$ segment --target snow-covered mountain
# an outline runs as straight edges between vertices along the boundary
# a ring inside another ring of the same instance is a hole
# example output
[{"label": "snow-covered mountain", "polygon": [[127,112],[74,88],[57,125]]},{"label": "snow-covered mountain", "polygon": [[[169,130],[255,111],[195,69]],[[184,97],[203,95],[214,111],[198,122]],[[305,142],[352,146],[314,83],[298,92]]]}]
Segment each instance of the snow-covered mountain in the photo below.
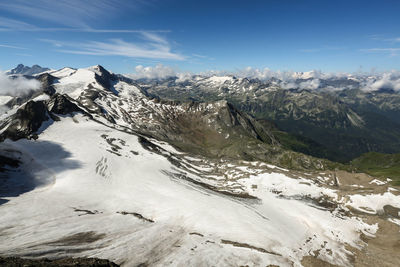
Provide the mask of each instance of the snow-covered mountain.
[{"label": "snow-covered mountain", "polygon": [[8,75],[14,75],[18,74],[23,75],[33,75],[45,72],[50,70],[49,68],[45,68],[38,65],[33,65],[32,67],[26,66],[22,64],[19,64],[18,66],[13,69],[12,69],[5,73]]},{"label": "snow-covered mountain", "polygon": [[[43,87],[32,95],[9,99],[7,103],[9,110],[0,116],[0,233],[0,254],[32,258],[89,257],[104,258],[125,266],[320,266],[325,263],[346,266],[367,262],[372,256],[377,263],[398,262],[399,258],[386,234],[391,231],[395,234],[400,230],[400,203],[399,190],[386,181],[381,181],[367,175],[329,170],[324,161],[284,150],[271,132],[247,114],[238,110],[227,101],[191,102],[177,102],[160,99],[148,93],[148,87],[143,87],[129,78],[111,73],[99,65],[83,69],[66,68],[37,75]],[[311,168],[304,172],[304,165],[296,170],[283,168],[270,163],[280,157],[289,162],[300,161]],[[202,81],[206,83],[235,83],[233,76]]]},{"label": "snow-covered mountain", "polygon": [[263,70],[253,69],[245,69],[234,73],[224,72],[213,72],[201,74],[179,73],[175,73],[175,75],[154,78],[142,77],[138,74],[127,75],[139,80],[142,84],[156,84],[160,86],[172,86],[181,87],[188,86],[198,88],[207,88],[214,91],[220,89],[224,89],[226,93],[235,93],[235,91],[243,91],[252,92],[266,90],[274,90],[278,88],[292,90],[300,89],[305,90],[327,91],[328,92],[357,89],[367,92],[384,90],[389,91],[396,92],[400,91],[400,72],[396,71],[392,71],[380,73],[327,73],[315,70],[306,72],[280,71],[272,71],[268,69]]}]

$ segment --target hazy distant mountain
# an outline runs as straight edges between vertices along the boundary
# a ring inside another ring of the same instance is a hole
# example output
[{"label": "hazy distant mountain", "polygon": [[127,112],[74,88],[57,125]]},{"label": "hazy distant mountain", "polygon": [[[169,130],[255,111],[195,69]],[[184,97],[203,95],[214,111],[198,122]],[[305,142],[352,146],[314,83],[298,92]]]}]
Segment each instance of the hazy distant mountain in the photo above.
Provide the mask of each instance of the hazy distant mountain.
[{"label": "hazy distant mountain", "polygon": [[8,75],[13,75],[17,74],[26,75],[33,75],[44,72],[50,70],[49,68],[45,68],[38,65],[33,65],[32,67],[26,66],[22,64],[19,64],[18,66],[11,70],[6,73]]}]

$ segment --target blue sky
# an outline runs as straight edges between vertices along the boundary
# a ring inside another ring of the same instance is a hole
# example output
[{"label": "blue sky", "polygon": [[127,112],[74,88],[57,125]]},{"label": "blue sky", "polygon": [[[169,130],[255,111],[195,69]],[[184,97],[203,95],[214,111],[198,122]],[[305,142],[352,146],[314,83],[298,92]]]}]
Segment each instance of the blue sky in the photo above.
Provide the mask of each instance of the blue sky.
[{"label": "blue sky", "polygon": [[134,0],[130,1],[110,0],[57,0],[15,0],[11,1],[0,1],[0,70],[10,69],[20,62],[26,65],[37,64],[57,69],[65,66],[82,67],[99,64],[117,73],[131,73],[137,65],[151,66],[161,64],[185,71],[197,72],[211,70],[223,70],[232,71],[250,66],[256,68],[268,68],[275,70],[309,71],[313,69],[332,72],[341,71],[345,72],[400,69],[400,1],[394,0],[366,1],[344,0],[279,0],[249,1]]}]

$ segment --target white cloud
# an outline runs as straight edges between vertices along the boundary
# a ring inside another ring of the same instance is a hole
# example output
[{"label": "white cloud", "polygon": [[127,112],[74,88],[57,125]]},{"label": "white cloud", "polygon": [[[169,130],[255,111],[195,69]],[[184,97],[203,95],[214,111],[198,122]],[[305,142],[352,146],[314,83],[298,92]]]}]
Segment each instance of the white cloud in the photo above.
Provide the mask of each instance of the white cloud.
[{"label": "white cloud", "polygon": [[257,79],[264,80],[269,79],[277,75],[275,73],[269,69],[268,68],[260,69],[249,67],[247,67],[243,69],[237,71],[236,74],[238,77],[255,78],[259,78]]},{"label": "white cloud", "polygon": [[87,22],[90,21],[102,19],[117,15],[118,10],[130,9],[134,8],[140,4],[140,1],[103,0],[98,0],[94,1],[90,0],[37,0],[33,1],[27,0],[15,0],[11,1],[4,1],[0,2],[0,10],[3,10],[7,12],[21,15],[25,17],[29,17],[72,27],[86,27],[88,26]]},{"label": "white cloud", "polygon": [[34,79],[27,79],[21,76],[20,76],[16,78],[11,78],[2,72],[0,72],[0,95],[19,96],[24,94],[27,93],[32,90],[36,90],[40,89],[41,85],[40,82]]},{"label": "white cloud", "polygon": [[72,25],[72,27],[40,27],[18,20],[6,18],[0,16],[0,32],[20,31],[23,32],[76,32],[99,33],[141,33],[139,34],[148,33],[167,33],[171,30],[160,29],[162,30],[149,30],[127,29],[105,29],[93,28],[89,26],[85,25],[84,27],[78,25]]},{"label": "white cloud", "polygon": [[146,67],[142,65],[139,65],[135,67],[135,72],[132,74],[127,74],[128,77],[135,79],[163,79],[171,77],[177,77],[176,82],[183,82],[189,80],[193,77],[193,73],[189,72],[181,72],[176,68],[171,67],[169,66],[165,66],[161,64],[158,64],[154,66],[148,66]]},{"label": "white cloud", "polygon": [[247,78],[256,78],[262,80],[268,80],[274,78],[278,79],[288,84],[295,82],[298,79],[311,79],[313,80],[303,82],[303,84],[299,87],[303,88],[307,86],[311,86],[313,88],[317,88],[319,84],[319,79],[325,79],[330,78],[334,76],[338,76],[339,75],[328,73],[324,73],[320,71],[315,70],[307,72],[282,71],[274,71],[267,68],[261,69],[248,67],[243,69],[239,70],[231,74],[238,77]]},{"label": "white cloud", "polygon": [[369,53],[380,53],[389,54],[391,56],[398,56],[400,52],[400,48],[372,48],[368,49],[361,49],[361,51]]},{"label": "white cloud", "polygon": [[155,33],[141,32],[141,36],[145,39],[145,42],[129,43],[120,39],[113,39],[106,41],[91,41],[80,43],[65,42],[54,40],[43,40],[41,41],[49,42],[58,47],[66,47],[63,49],[58,49],[57,51],[65,53],[86,55],[109,56],[122,56],[134,58],[164,59],[173,60],[184,60],[186,57],[178,53],[172,52],[168,41],[161,36]]},{"label": "white cloud", "polygon": [[22,47],[10,45],[0,44],[0,47],[7,48],[9,48],[16,49],[24,50],[27,49]]},{"label": "white cloud", "polygon": [[156,44],[165,45],[169,45],[168,41],[163,37],[155,33],[151,32],[146,32],[142,31],[141,34],[145,40],[151,41],[152,42]]},{"label": "white cloud", "polygon": [[163,64],[158,64],[157,66],[151,67],[152,66],[145,67],[141,65],[136,66],[135,69],[135,73],[127,75],[130,77],[134,79],[143,79],[141,78],[150,79],[162,79],[170,77],[173,77],[177,75],[176,71],[171,67],[162,65]]},{"label": "white cloud", "polygon": [[7,18],[3,17],[0,17],[0,31],[10,31],[15,30],[13,31],[23,30],[28,31],[36,29],[36,27],[30,24],[17,20]]},{"label": "white cloud", "polygon": [[318,79],[313,79],[309,80],[299,83],[299,85],[298,85],[300,89],[308,89],[315,90],[319,88],[320,84],[320,80]]},{"label": "white cloud", "polygon": [[0,32],[8,32],[12,31],[12,32],[16,31],[23,32],[75,32],[98,33],[167,33],[171,30],[160,29],[162,30],[149,30],[127,29],[104,29],[94,28],[87,26],[81,27],[77,26],[71,27],[39,27],[22,21],[0,17]]},{"label": "white cloud", "polygon": [[177,79],[176,82],[181,83],[189,80],[193,77],[193,73],[189,72],[180,72],[176,74]]},{"label": "white cloud", "polygon": [[195,61],[199,59],[202,60],[215,60],[215,58],[204,55],[193,53],[191,56],[191,58],[195,60]]},{"label": "white cloud", "polygon": [[313,53],[325,51],[342,50],[346,48],[344,47],[328,46],[323,46],[325,47],[313,48],[302,49],[298,50],[301,52],[308,53]]},{"label": "white cloud", "polygon": [[[151,6],[154,0],[131,0],[129,1],[119,0],[37,0],[33,1],[29,0],[14,0],[12,1],[0,1],[0,10],[5,14],[15,14],[29,21],[30,18],[38,19],[48,23],[49,27],[41,27],[22,21],[0,16],[0,31],[15,31],[50,32],[62,31],[71,32],[108,33],[139,33],[144,30],[132,29],[102,29],[94,28],[90,26],[112,19],[118,16],[123,12],[133,12],[145,6]],[[167,30],[154,30],[154,32],[170,32]]]},{"label": "white cloud", "polygon": [[375,91],[381,89],[390,89],[396,91],[400,91],[400,72],[398,71],[394,71],[390,72],[384,73],[378,76],[372,76],[367,79],[363,84],[362,89],[368,91]]}]

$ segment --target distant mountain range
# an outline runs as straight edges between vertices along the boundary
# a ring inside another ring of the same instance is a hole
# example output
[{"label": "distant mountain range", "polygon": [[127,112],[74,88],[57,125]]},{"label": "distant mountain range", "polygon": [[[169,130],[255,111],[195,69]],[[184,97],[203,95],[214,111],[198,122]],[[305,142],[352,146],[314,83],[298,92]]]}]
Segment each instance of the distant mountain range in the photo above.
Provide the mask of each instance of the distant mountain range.
[{"label": "distant mountain range", "polygon": [[32,67],[26,66],[22,64],[19,64],[18,66],[14,68],[7,72],[5,73],[8,75],[13,75],[17,74],[24,75],[33,75],[47,71],[51,70],[48,68],[44,68],[38,65],[33,65]]},{"label": "distant mountain range", "polygon": [[[173,77],[162,80],[141,80],[139,84],[150,94],[161,98],[182,101],[214,101],[225,100],[231,103],[240,110],[251,115],[256,119],[273,121],[279,129],[296,136],[302,136],[310,139],[319,144],[318,148],[305,146],[292,147],[293,149],[319,157],[324,157],[332,160],[344,162],[352,159],[366,152],[373,151],[387,153],[400,153],[400,94],[392,88],[388,88],[386,83],[381,83],[382,87],[377,87],[373,90],[364,90],[368,80],[378,81],[380,77],[340,77],[323,79],[319,77],[317,87],[312,87],[315,80],[311,78],[303,79],[304,73],[291,82],[285,82],[276,78],[263,81],[256,79],[238,78],[231,76],[213,76],[209,77],[195,76],[183,81],[177,77]],[[313,77],[310,73],[306,77]]]}]

